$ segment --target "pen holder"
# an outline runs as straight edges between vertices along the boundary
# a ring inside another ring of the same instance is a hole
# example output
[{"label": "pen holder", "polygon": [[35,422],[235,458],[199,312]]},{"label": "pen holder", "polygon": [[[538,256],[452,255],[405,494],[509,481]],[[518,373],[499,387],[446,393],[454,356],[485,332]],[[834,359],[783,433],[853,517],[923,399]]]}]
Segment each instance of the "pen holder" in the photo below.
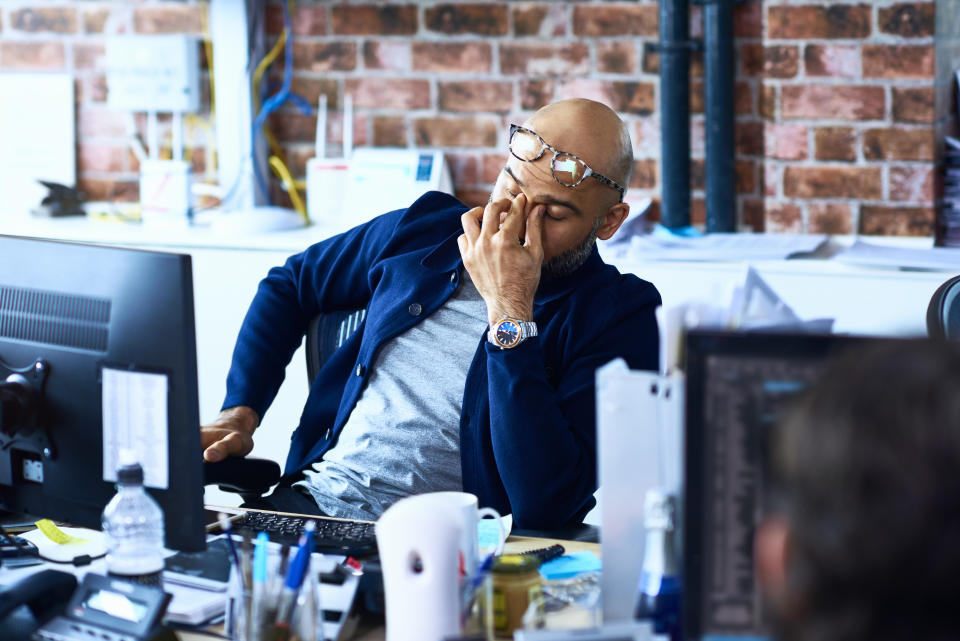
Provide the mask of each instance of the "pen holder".
[{"label": "pen holder", "polygon": [[[313,555],[303,583],[297,593],[293,612],[289,622],[277,622],[277,613],[280,596],[280,585],[267,583],[264,590],[245,587],[236,568],[232,568],[228,589],[227,609],[225,615],[225,635],[233,641],[323,641],[323,619],[318,577],[317,556]],[[278,575],[279,555],[273,552],[268,559],[269,575],[273,577]]]},{"label": "pen holder", "polygon": [[472,639],[481,639],[488,641],[494,641],[494,630],[492,577],[488,572],[478,586],[474,587],[469,580],[463,583],[463,608],[461,612],[461,636]]},{"label": "pen holder", "polygon": [[180,160],[144,160],[140,166],[140,196],[142,220],[146,224],[155,224],[178,227],[189,225],[191,213],[190,201],[191,177],[191,167],[188,162]]}]

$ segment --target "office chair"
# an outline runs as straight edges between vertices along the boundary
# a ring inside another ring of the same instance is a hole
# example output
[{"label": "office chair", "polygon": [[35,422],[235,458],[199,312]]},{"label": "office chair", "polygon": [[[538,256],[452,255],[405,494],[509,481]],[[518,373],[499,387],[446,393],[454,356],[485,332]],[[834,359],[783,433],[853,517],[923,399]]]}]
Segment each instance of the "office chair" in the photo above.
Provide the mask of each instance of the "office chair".
[{"label": "office chair", "polygon": [[960,338],[960,300],[958,296],[960,292],[960,275],[951,278],[940,285],[932,296],[927,308],[926,321],[928,334],[931,338],[948,339],[954,340]]},{"label": "office chair", "polygon": [[[239,494],[244,503],[251,503],[265,494],[282,479],[280,465],[272,460],[248,457],[229,457],[216,463],[204,462],[204,485],[216,485],[222,490]],[[308,382],[312,383],[322,366],[329,358],[360,326],[365,319],[366,309],[332,311],[318,314],[309,324],[306,336],[306,361]]]}]

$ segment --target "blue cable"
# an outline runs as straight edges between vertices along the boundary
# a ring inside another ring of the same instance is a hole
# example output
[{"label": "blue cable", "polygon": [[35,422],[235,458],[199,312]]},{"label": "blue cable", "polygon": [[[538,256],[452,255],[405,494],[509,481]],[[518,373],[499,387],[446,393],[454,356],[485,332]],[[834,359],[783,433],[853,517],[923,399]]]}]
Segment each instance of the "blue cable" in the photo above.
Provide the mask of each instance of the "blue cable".
[{"label": "blue cable", "polygon": [[[256,146],[257,135],[270,114],[275,111],[288,99],[292,82],[292,75],[293,55],[292,44],[293,38],[290,14],[286,2],[281,2],[284,16],[284,24],[287,34],[284,50],[285,59],[283,85],[279,91],[268,99],[263,105],[253,125],[251,135],[251,152],[252,156]],[[252,158],[253,169],[259,188],[265,196],[268,204],[273,204],[265,179],[260,170],[259,164]]]}]

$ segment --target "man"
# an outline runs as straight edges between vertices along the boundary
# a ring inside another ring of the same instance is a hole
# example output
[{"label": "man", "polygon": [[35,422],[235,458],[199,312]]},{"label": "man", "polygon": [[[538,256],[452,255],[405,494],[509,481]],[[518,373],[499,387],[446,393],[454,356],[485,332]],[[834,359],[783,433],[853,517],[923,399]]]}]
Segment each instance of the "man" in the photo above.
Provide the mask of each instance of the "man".
[{"label": "man", "polygon": [[374,519],[400,497],[421,492],[463,489],[504,514],[512,512],[518,527],[549,528],[580,521],[595,503],[596,480],[594,370],[617,356],[635,368],[656,369],[658,362],[658,337],[654,310],[661,300],[654,286],[602,263],[594,241],[611,237],[630,211],[623,199],[633,160],[628,128],[610,108],[578,98],[545,106],[521,127],[512,127],[508,160],[486,206],[468,210],[452,197],[430,192],[405,210],[397,210],[314,246],[271,271],[262,283],[240,330],[222,413],[202,434],[206,461],[250,452],[255,427],[278,389],[283,373],[311,318],[322,310],[367,308],[365,324],[317,374],[292,441],[285,472],[304,476],[292,489],[273,492],[271,506],[301,512],[309,509],[334,516]]},{"label": "man", "polygon": [[895,640],[957,639],[960,635],[956,600],[960,590],[960,375],[960,348],[954,343],[909,341],[877,347],[863,354],[853,354],[822,377],[777,435],[772,461],[776,511],[758,529],[755,544],[757,575],[767,594],[777,639],[784,641]]}]

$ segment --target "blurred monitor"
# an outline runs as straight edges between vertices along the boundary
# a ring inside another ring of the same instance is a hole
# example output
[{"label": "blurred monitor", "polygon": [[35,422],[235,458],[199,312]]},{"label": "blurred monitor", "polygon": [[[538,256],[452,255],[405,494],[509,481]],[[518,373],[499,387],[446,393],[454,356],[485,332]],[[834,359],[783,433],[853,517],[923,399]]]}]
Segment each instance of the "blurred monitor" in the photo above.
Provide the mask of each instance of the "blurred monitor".
[{"label": "blurred monitor", "polygon": [[48,517],[74,525],[99,528],[103,508],[115,491],[117,457],[120,448],[133,448],[145,469],[145,483],[164,511],[167,548],[190,551],[204,549],[203,495],[191,258],[186,255],[0,236],[0,509],[37,517]]},{"label": "blurred monitor", "polygon": [[789,401],[819,376],[830,359],[843,352],[882,339],[844,335],[785,334],[745,332],[691,331],[687,337],[685,464],[683,522],[684,635],[685,639],[736,640],[766,638],[768,634],[753,565],[753,533],[763,514],[765,466],[770,431]]}]

